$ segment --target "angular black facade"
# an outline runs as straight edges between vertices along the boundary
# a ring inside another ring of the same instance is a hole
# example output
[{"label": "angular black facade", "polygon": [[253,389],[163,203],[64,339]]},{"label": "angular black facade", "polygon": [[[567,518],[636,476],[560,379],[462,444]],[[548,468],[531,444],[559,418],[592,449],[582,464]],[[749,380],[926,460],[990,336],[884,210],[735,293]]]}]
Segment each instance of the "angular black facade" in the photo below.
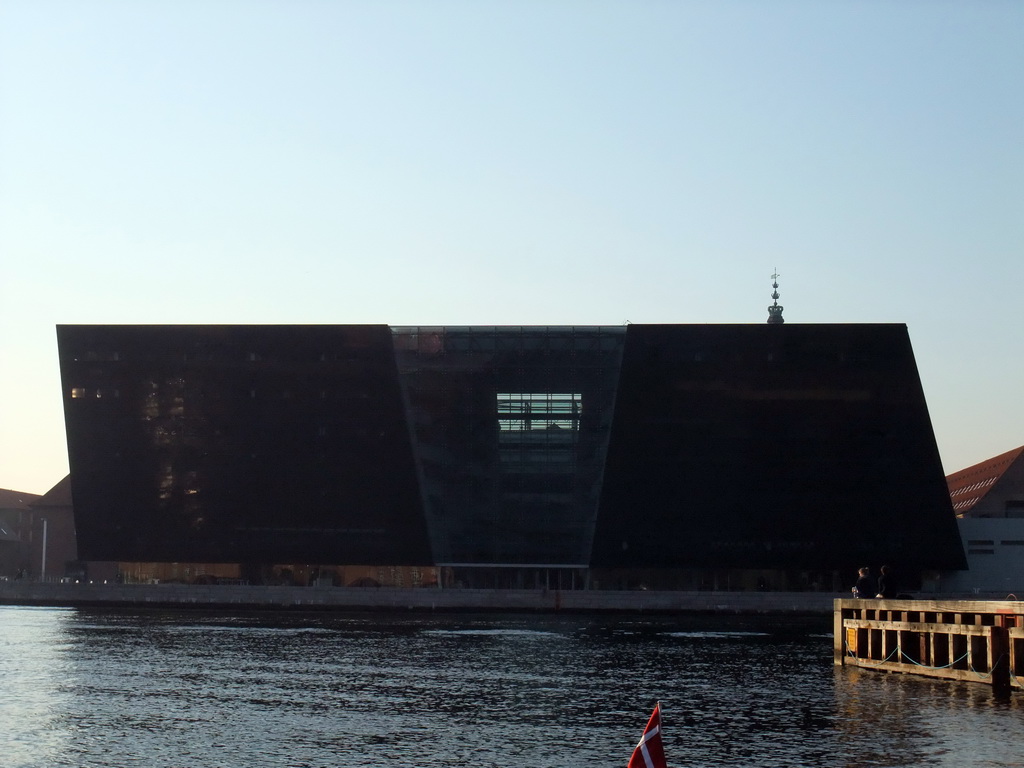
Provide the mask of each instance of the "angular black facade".
[{"label": "angular black facade", "polygon": [[908,570],[963,567],[963,555],[907,331],[903,325],[785,325],[637,325],[609,327],[167,326],[58,326],[58,343],[80,557],[88,560],[546,567],[847,570],[888,561]]},{"label": "angular black facade", "polygon": [[963,555],[942,475],[942,469],[906,327],[901,325],[767,325],[629,326],[592,563],[604,567],[669,567],[683,559],[691,567],[822,569],[891,563],[906,571],[961,565]]},{"label": "angular black facade", "polygon": [[235,327],[58,327],[72,483],[80,556],[84,559],[192,562],[429,563],[431,559],[389,329],[385,326]]}]

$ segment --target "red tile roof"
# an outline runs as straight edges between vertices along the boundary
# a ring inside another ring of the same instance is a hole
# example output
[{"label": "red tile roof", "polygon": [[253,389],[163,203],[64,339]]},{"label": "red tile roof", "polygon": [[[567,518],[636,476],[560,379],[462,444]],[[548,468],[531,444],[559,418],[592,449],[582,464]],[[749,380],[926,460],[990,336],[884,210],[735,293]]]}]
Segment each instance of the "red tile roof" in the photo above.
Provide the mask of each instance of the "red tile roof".
[{"label": "red tile roof", "polygon": [[1006,471],[1024,452],[1024,445],[947,476],[946,480],[954,510],[958,517],[962,516],[978,503],[989,491]]}]

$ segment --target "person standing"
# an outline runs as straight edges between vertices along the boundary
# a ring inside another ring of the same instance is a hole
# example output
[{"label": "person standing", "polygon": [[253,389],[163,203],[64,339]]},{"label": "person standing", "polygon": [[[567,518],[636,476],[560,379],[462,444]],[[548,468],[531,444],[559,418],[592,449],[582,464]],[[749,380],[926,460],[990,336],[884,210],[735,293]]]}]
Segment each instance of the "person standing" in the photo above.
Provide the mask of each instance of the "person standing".
[{"label": "person standing", "polygon": [[875,597],[878,593],[878,586],[876,580],[871,576],[869,567],[860,567],[858,574],[858,579],[853,589],[854,597],[865,599]]},{"label": "person standing", "polygon": [[880,570],[880,574],[878,580],[876,597],[884,599],[895,599],[897,595],[897,585],[889,565],[883,565]]}]

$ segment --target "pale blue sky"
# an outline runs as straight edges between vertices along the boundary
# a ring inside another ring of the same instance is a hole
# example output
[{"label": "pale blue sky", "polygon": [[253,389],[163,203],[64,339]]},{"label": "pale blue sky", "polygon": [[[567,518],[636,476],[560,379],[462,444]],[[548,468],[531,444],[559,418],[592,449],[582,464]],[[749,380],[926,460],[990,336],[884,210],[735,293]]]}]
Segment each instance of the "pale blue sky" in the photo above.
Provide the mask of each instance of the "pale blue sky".
[{"label": "pale blue sky", "polygon": [[54,328],[57,323],[216,323],[571,324],[764,322],[776,266],[787,322],[904,322],[909,327],[945,468],[950,472],[1024,443],[1022,308],[1024,279],[1024,3],[927,1],[547,2],[344,2],[0,0],[0,486],[42,494],[67,472]]}]

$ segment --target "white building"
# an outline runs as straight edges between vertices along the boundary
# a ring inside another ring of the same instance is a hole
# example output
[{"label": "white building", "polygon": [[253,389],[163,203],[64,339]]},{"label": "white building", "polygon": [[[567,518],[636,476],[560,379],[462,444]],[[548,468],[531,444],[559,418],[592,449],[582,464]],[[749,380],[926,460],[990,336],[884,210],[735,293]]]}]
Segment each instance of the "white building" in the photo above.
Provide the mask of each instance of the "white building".
[{"label": "white building", "polygon": [[1024,600],[1024,445],[947,476],[947,483],[968,564],[968,570],[943,573],[934,584],[935,591],[1003,598],[1011,594]]}]

